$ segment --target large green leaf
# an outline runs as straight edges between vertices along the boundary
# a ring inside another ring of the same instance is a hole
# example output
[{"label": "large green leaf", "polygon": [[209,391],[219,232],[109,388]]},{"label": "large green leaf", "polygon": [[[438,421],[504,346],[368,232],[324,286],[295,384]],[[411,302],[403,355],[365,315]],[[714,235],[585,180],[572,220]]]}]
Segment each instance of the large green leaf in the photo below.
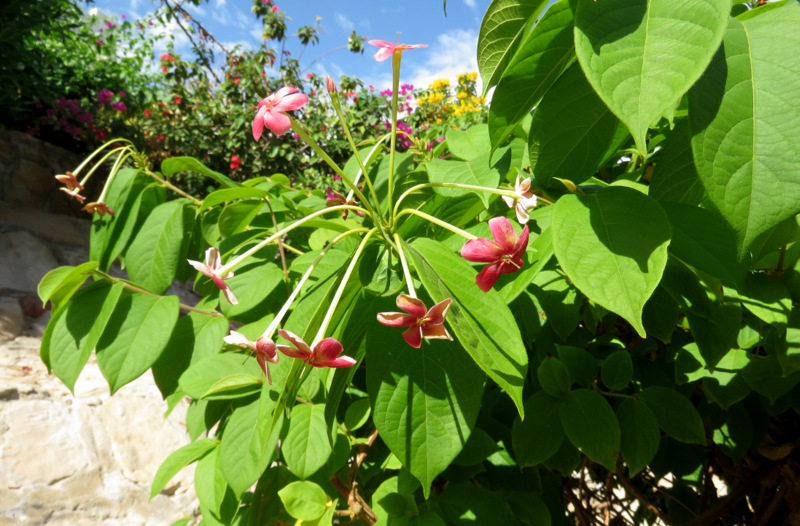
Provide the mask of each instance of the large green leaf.
[{"label": "large green leaf", "polygon": [[105,281],[95,283],[81,290],[67,303],[66,307],[53,318],[46,328],[47,335],[42,342],[42,357],[56,376],[71,390],[100,338],[123,290],[122,284],[111,285]]},{"label": "large green leaf", "polygon": [[620,450],[627,463],[630,476],[634,476],[647,466],[654,457],[658,450],[660,439],[660,433],[657,419],[649,409],[645,403],[638,400],[629,398],[622,403],[617,410],[617,415],[621,429],[621,441]]},{"label": "large green leaf", "polygon": [[186,171],[198,173],[206,176],[224,186],[231,188],[235,188],[241,186],[240,184],[235,182],[224,175],[208,168],[195,158],[186,156],[188,157],[173,157],[164,160],[161,165],[161,171],[166,177],[175,173]]},{"label": "large green leaf", "polygon": [[699,78],[711,60],[723,37],[731,8],[730,0],[605,0],[596,2],[580,1],[575,12],[575,41],[576,53],[588,79],[609,108],[628,126],[640,152],[647,153],[646,134],[649,127],[668,111]]},{"label": "large green leaf", "polygon": [[327,436],[327,430],[324,416],[325,410],[325,404],[308,405],[304,404],[298,404],[292,409],[288,432],[285,438],[282,442],[281,451],[291,472],[301,479],[307,479],[326,463],[332,451],[331,445]]},{"label": "large green leaf", "polygon": [[483,82],[485,95],[492,86],[496,85],[526,35],[526,29],[529,29],[547,3],[546,0],[493,0],[486,12],[482,21],[478,41],[478,66]]},{"label": "large green leaf", "polygon": [[76,267],[68,266],[59,267],[48,272],[42,279],[37,287],[37,291],[43,305],[51,300],[51,311],[54,315],[65,305],[72,296],[83,284],[89,276],[92,271],[98,268],[98,263],[95,261],[89,261]]},{"label": "large green leaf", "polygon": [[[458,183],[467,185],[497,188],[502,176],[508,171],[510,163],[510,152],[506,151],[504,155],[500,156],[492,163],[490,153],[486,152],[467,161],[459,161],[435,159],[427,164],[430,182]],[[489,199],[494,195],[483,192],[443,187],[435,187],[436,193],[448,197],[457,197],[473,192],[477,195],[488,209]]]},{"label": "large green leaf", "polygon": [[706,443],[703,421],[694,405],[686,398],[674,389],[659,386],[645,388],[640,394],[640,398],[657,419],[660,427],[669,435],[681,442],[705,445]]},{"label": "large green leaf", "polygon": [[475,272],[465,260],[434,240],[421,237],[406,251],[411,257],[424,286],[436,303],[448,298],[453,298],[447,320],[456,338],[477,364],[511,396],[521,414],[523,414],[522,388],[527,371],[527,353],[516,325],[512,323],[513,315],[494,290],[483,293],[475,284]]},{"label": "large green leaf", "polygon": [[749,246],[758,235],[800,211],[800,181],[797,176],[800,153],[800,123],[796,117],[800,112],[800,77],[796,73],[800,68],[800,9],[795,1],[745,22],[731,19],[723,45],[706,72],[690,93],[690,117],[693,134],[692,145],[696,166],[709,198],[737,233],[740,260],[746,255]]},{"label": "large green leaf", "polygon": [[623,187],[610,187],[590,195],[567,195],[557,201],[552,217],[553,245],[555,254],[567,275],[587,297],[623,317],[644,337],[645,333],[642,323],[642,309],[661,279],[667,260],[667,246],[670,240],[670,226],[666,215],[657,202],[635,190]]},{"label": "large green leaf", "polygon": [[616,415],[607,401],[596,392],[588,389],[578,389],[571,392],[561,404],[559,408],[559,412],[564,431],[569,440],[582,452],[592,459],[606,467],[613,470],[615,463],[615,455],[619,452],[621,436],[620,426]]},{"label": "large green leaf", "polygon": [[528,415],[525,420],[515,419],[512,429],[512,444],[515,458],[520,467],[533,466],[545,461],[554,455],[560,448],[565,436],[561,422],[558,409],[561,400],[552,397],[543,391],[538,391],[525,401],[525,410]]},{"label": "large green leaf", "polygon": [[692,205],[699,205],[703,199],[705,191],[697,173],[692,153],[691,140],[691,132],[688,119],[682,119],[676,122],[675,127],[664,142],[660,151],[651,176],[650,186],[648,195],[660,202],[675,201]]},{"label": "large green leaf", "polygon": [[[238,353],[226,353],[206,357],[192,364],[181,376],[179,380],[179,386],[190,397],[200,399],[215,385],[226,378],[245,375],[257,379],[263,378],[263,374],[254,358],[245,361],[245,355]],[[248,392],[253,390],[248,388]]]},{"label": "large green leaf", "polygon": [[560,0],[550,6],[525,39],[516,55],[504,72],[492,97],[489,115],[489,131],[492,145],[496,147],[504,141],[517,125],[533,108],[550,88],[569,63],[574,57],[573,14],[569,1]]},{"label": "large green leaf", "polygon": [[191,211],[187,206],[187,200],[180,199],[165,203],[155,208],[148,217],[129,247],[125,259],[131,280],[153,292],[160,294],[167,290],[176,276],[179,265],[185,264],[185,252],[188,245],[188,237],[191,221]]},{"label": "large green leaf", "polygon": [[168,456],[161,465],[156,473],[151,487],[150,498],[155,497],[180,470],[204,456],[210,450],[216,447],[217,440],[210,438],[204,438],[186,445],[175,451]]},{"label": "large green leaf", "polygon": [[543,185],[550,186],[554,178],[565,179],[580,184],[594,175],[599,167],[618,149],[628,136],[627,130],[596,94],[578,64],[573,64],[558,80],[553,87],[544,97],[534,114],[528,138],[530,160],[534,176]]},{"label": "large green leaf", "polygon": [[[427,499],[433,479],[448,466],[462,449],[468,438],[478,416],[484,376],[467,354],[457,343],[440,340],[425,341],[419,350],[407,345],[401,336],[402,330],[385,326],[374,321],[367,328],[367,386],[373,408],[373,419],[382,439],[408,470],[421,481]],[[394,310],[392,301],[384,301],[382,310]]]},{"label": "large green leaf", "polygon": [[179,313],[179,299],[175,296],[163,297],[137,293],[124,296],[119,300],[97,345],[96,353],[100,370],[108,382],[112,394],[121,387],[137,378],[155,363],[168,342]]},{"label": "large green leaf", "polygon": [[257,420],[259,409],[259,401],[257,400],[247,405],[236,408],[227,423],[222,438],[219,452],[221,469],[229,485],[238,497],[257,481],[272,458],[272,455],[263,455],[264,448],[257,424]]},{"label": "large green leaf", "polygon": [[465,161],[487,152],[491,149],[488,132],[488,125],[484,124],[477,124],[465,130],[454,129],[452,128],[446,130],[445,135],[447,143],[447,148],[454,157]]}]

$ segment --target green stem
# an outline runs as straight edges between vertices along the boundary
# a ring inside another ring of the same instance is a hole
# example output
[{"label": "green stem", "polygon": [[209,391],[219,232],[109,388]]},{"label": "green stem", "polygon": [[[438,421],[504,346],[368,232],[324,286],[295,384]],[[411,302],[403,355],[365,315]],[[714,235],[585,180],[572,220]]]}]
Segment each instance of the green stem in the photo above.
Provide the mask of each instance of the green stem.
[{"label": "green stem", "polygon": [[[390,145],[390,152],[389,167],[387,191],[388,191],[388,202],[391,206],[393,194],[393,178],[395,162],[397,127],[398,96],[399,86],[399,77],[402,54],[402,51],[397,52],[393,52],[392,61],[393,72],[392,111]],[[389,219],[390,226],[394,226],[396,215],[393,210],[392,214]]]},{"label": "green stem", "polygon": [[475,191],[480,191],[497,195],[515,198],[520,198],[514,191],[471,185],[457,183],[437,182],[432,182],[413,186],[407,190],[400,196],[395,205],[394,214],[396,216],[399,207],[401,203],[407,196],[415,191],[425,188],[434,187],[439,187],[456,188]]},{"label": "green stem", "polygon": [[159,177],[154,173],[146,169],[145,173],[157,181],[165,187],[182,196],[192,201],[197,205],[201,205],[202,201],[190,195],[178,188],[173,185],[168,181]]},{"label": "green stem", "polygon": [[[374,155],[375,151],[382,147],[382,143],[390,136],[389,132],[377,140],[376,144],[372,148],[367,156],[367,161]],[[364,172],[363,170],[360,170],[354,180],[354,184],[358,185],[360,178]],[[353,192],[354,191],[350,190],[347,196],[348,201],[353,198]]]},{"label": "green stem", "polygon": [[[130,148],[126,146],[113,149],[108,152],[98,161],[95,164],[92,168],[87,174],[80,182],[81,186],[85,185],[96,170],[110,157],[116,153],[124,151]],[[83,168],[87,161],[84,161],[81,166],[77,169],[75,173],[77,178],[77,172]]]},{"label": "green stem", "polygon": [[[104,202],[112,181],[119,169],[122,164],[127,158],[132,156],[132,152],[126,148],[119,156],[112,167],[110,171],[110,175],[106,181],[101,194],[98,199],[98,202]],[[98,163],[94,168],[100,165]]]},{"label": "green stem", "polygon": [[317,211],[295,222],[265,239],[222,267],[217,272],[217,276],[224,276],[253,254],[265,246],[308,221],[314,218],[327,213],[343,210],[355,210],[364,212],[363,208],[351,205],[338,205]]},{"label": "green stem", "polygon": [[409,295],[416,298],[415,288],[413,284],[413,280],[403,251],[400,237],[396,232],[394,236],[399,257],[409,291]]},{"label": "green stem", "polygon": [[112,139],[104,143],[93,152],[76,168],[74,173],[76,177],[77,177],[81,170],[96,156],[102,152],[105,148],[111,144],[118,142],[126,142],[133,146],[133,144],[130,140],[124,139]]},{"label": "green stem", "polygon": [[337,289],[327,313],[321,324],[316,336],[310,346],[312,349],[322,340],[340,300],[348,281],[363,250],[367,244],[370,238],[377,230],[376,228],[369,230],[362,240],[353,256]]},{"label": "green stem", "polygon": [[469,240],[479,239],[478,237],[448,223],[426,213],[413,209],[405,209],[396,216],[398,220],[401,216],[408,214],[412,214],[416,215],[463,237]]}]

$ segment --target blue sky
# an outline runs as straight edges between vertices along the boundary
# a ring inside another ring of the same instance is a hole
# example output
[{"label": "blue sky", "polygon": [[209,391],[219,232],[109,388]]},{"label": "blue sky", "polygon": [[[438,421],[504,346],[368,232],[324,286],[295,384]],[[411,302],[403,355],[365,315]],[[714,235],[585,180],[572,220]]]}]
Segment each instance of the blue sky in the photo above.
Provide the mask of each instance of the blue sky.
[{"label": "blue sky", "polygon": [[[404,52],[401,81],[425,88],[434,79],[445,77],[454,80],[457,74],[477,70],[476,45],[481,19],[491,0],[448,0],[446,18],[440,0],[412,0],[398,1],[376,0],[272,0],[289,18],[289,33],[293,33],[299,26],[315,24],[314,16],[320,16],[322,31],[319,44],[305,50],[300,62],[304,67],[323,54],[345,44],[353,28],[361,35],[374,39],[396,41],[400,31],[400,42],[411,44],[428,44],[429,48]],[[252,0],[209,0],[197,8],[187,3],[183,5],[211,33],[226,46],[239,44],[247,48],[255,48],[260,43],[261,25],[251,12]],[[391,62],[378,63],[371,58],[377,48],[367,45],[364,55],[353,54],[345,49],[332,52],[311,65],[309,70],[319,74],[330,74],[337,78],[342,74],[357,76],[380,89],[391,85]],[[92,5],[105,14],[115,16],[126,14],[128,18],[145,16],[156,8],[158,4],[145,0],[96,0]],[[188,40],[176,25],[166,29],[175,36],[176,50],[180,53],[189,53]],[[287,49],[297,56],[302,48],[294,38]]]}]

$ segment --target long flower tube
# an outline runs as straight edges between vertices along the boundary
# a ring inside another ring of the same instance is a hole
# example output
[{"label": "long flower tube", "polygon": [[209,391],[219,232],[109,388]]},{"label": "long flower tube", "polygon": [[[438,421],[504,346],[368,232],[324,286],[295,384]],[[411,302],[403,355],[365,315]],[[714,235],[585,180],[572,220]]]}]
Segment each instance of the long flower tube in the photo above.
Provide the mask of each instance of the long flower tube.
[{"label": "long flower tube", "polygon": [[[389,167],[387,188],[388,202],[391,206],[393,194],[393,178],[395,163],[397,128],[398,99],[399,83],[400,79],[399,75],[402,56],[402,52],[392,52],[393,83],[391,111],[392,109],[391,127]],[[389,219],[390,225],[394,225],[396,220],[396,215],[393,208],[392,213]]]},{"label": "long flower tube", "polygon": [[430,182],[413,186],[404,192],[398,199],[394,207],[394,214],[396,217],[400,205],[407,196],[416,191],[426,188],[437,187],[455,188],[483,192],[512,198],[518,195],[514,191],[508,190],[457,183],[437,182]]},{"label": "long flower tube", "polygon": [[364,212],[363,208],[351,205],[338,205],[317,211],[295,222],[265,239],[239,256],[232,260],[218,269],[217,274],[221,276],[225,275],[253,254],[265,246],[271,243],[285,234],[298,227],[310,220],[321,215],[342,210],[354,210]]},{"label": "long flower tube", "polygon": [[[110,157],[118,153],[121,155],[126,151],[130,152],[131,148],[130,146],[122,146],[113,149],[107,152],[98,160],[95,163],[86,175],[81,179],[80,184],[81,186],[85,185],[97,169]],[[76,177],[85,166],[86,162],[85,161],[74,171]],[[113,176],[114,172],[112,170],[111,175]],[[129,156],[133,154],[129,154]]]},{"label": "long flower tube", "polygon": [[404,215],[411,214],[416,215],[452,232],[469,240],[479,239],[478,237],[450,224],[426,213],[415,209],[406,209],[397,214],[396,218],[398,219]]},{"label": "long flower tube", "polygon": [[[106,214],[114,215],[114,211],[105,203],[105,199],[109,190],[112,181],[126,159],[134,155],[129,147],[122,147],[111,151],[114,152],[120,150],[120,153],[110,171],[109,176],[105,183],[100,195],[96,201],[87,204],[82,208],[92,214],[96,212],[102,216]],[[86,180],[111,153],[111,152],[94,166],[85,179]]]},{"label": "long flower tube", "polygon": [[[368,164],[375,153],[380,151],[382,147],[383,142],[390,137],[389,132],[380,137],[367,155],[366,159],[365,168],[367,163]],[[356,186],[358,185],[360,180],[365,171],[360,168],[353,181]],[[352,200],[354,193],[352,189],[348,191],[347,200]]]},{"label": "long flower tube", "polygon": [[88,156],[82,162],[74,171],[74,175],[78,176],[83,169],[98,155],[107,147],[112,144],[119,143],[129,143],[128,149],[133,146],[133,142],[127,139],[116,138],[105,142]]},{"label": "long flower tube", "polygon": [[362,239],[351,260],[334,295],[330,306],[310,347],[313,348],[323,339],[331,320],[340,300],[349,279],[364,249],[372,235],[377,231],[377,228],[371,228]]},{"label": "long flower tube", "polygon": [[397,233],[395,233],[394,236],[399,257],[406,281],[410,297],[416,297],[416,293],[412,278],[402,247],[401,239]]}]

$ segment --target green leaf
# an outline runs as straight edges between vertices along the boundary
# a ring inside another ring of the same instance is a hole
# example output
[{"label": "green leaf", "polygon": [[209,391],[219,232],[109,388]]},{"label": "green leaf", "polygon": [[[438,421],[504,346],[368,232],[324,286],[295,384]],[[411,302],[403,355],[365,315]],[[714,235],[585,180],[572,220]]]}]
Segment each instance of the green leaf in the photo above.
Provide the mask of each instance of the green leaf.
[{"label": "green leaf", "polygon": [[179,383],[180,388],[189,396],[196,399],[200,399],[215,385],[222,380],[231,377],[237,377],[244,375],[254,379],[261,379],[264,375],[254,358],[245,361],[245,355],[238,353],[225,353],[207,357],[192,364],[180,378]]},{"label": "green leaf", "polygon": [[509,304],[528,288],[529,284],[536,279],[539,274],[551,259],[553,255],[552,240],[551,232],[549,228],[545,228],[542,232],[531,241],[529,243],[526,253],[523,257],[524,267],[517,273],[513,274],[513,278],[504,283],[503,277],[498,281],[497,290],[504,303]]},{"label": "green leaf", "polygon": [[103,333],[97,344],[96,354],[100,370],[108,382],[112,394],[141,375],[155,363],[168,342],[179,313],[179,299],[175,296],[162,297],[136,293],[122,296],[111,315]]},{"label": "green leaf", "polygon": [[466,161],[490,151],[491,147],[488,132],[488,125],[480,123],[463,130],[448,128],[445,133],[447,146],[453,157]]},{"label": "green leaf", "polygon": [[323,489],[315,483],[308,481],[294,481],[277,492],[284,505],[287,512],[293,517],[305,521],[312,521],[318,519],[324,514],[328,500],[328,498]]},{"label": "green leaf", "polygon": [[161,492],[167,484],[180,470],[204,456],[207,452],[216,447],[217,440],[210,438],[204,438],[186,445],[175,451],[168,456],[161,465],[156,473],[151,487],[150,498],[151,499]]},{"label": "green leaf", "polygon": [[562,340],[566,340],[575,330],[578,325],[581,308],[584,302],[584,298],[562,273],[555,270],[545,269],[540,271],[528,287],[527,291],[536,298],[550,326]]},{"label": "green leaf", "polygon": [[506,68],[492,97],[489,114],[489,127],[491,142],[494,147],[500,145],[520,122],[544,96],[565,68],[574,59],[573,14],[570,4],[567,0],[561,0],[549,6],[531,32],[524,36],[524,40],[514,58]]},{"label": "green leaf", "polygon": [[307,479],[326,463],[332,451],[331,445],[328,439],[326,423],[324,418],[325,404],[319,404],[311,405],[297,404],[292,409],[288,433],[282,442],[281,451],[291,472],[301,479]]},{"label": "green leaf", "polygon": [[239,188],[226,188],[214,191],[205,198],[200,206],[200,210],[204,210],[216,206],[216,205],[238,199],[262,199],[269,195],[266,190],[259,188],[237,187]]},{"label": "green leaf", "polygon": [[731,18],[723,45],[704,75],[690,92],[689,101],[695,163],[709,198],[737,234],[739,259],[744,258],[750,245],[758,235],[800,211],[800,187],[797,183],[797,160],[800,156],[800,127],[794,117],[800,113],[800,98],[786,95],[800,91],[800,76],[785,73],[800,70],[800,37],[795,29],[800,23],[800,6],[792,2],[785,6],[744,22]]},{"label": "green leaf", "polygon": [[521,468],[533,466],[542,463],[554,455],[560,448],[565,436],[558,410],[561,401],[548,395],[543,391],[538,391],[525,401],[525,411],[528,416],[525,420],[515,418],[512,429],[512,444],[515,458]]},{"label": "green leaf", "polygon": [[661,279],[667,260],[667,246],[670,240],[670,226],[666,215],[657,202],[633,189],[621,187],[609,187],[590,195],[567,195],[556,201],[551,225],[555,255],[569,278],[588,298],[625,318],[643,338],[645,333],[642,323],[642,309]]},{"label": "green leaf", "polygon": [[[367,386],[373,408],[373,420],[388,448],[422,484],[427,499],[433,479],[446,468],[460,452],[466,442],[478,416],[484,376],[460,346],[456,343],[440,340],[426,340],[418,350],[408,346],[401,336],[401,330],[374,322],[368,325],[366,342],[368,351]],[[388,297],[380,310],[390,311],[395,306]]]},{"label": "green leaf", "polygon": [[660,151],[651,176],[649,196],[662,203],[672,201],[693,205],[699,205],[704,197],[705,191],[694,164],[691,143],[691,131],[688,119],[681,119],[675,125],[674,129],[665,141]]},{"label": "green leaf", "polygon": [[723,357],[732,349],[737,346],[737,337],[742,318],[741,307],[735,303],[722,305],[715,302],[709,302],[710,317],[697,315],[690,311],[685,312],[692,333],[707,367],[712,370]]},{"label": "green leaf", "polygon": [[186,200],[181,199],[167,202],[156,207],[150,214],[129,247],[125,259],[131,280],[154,293],[161,294],[167,290],[175,278],[179,266],[184,264],[191,222],[191,213]]},{"label": "green leaf", "polygon": [[221,470],[230,487],[238,498],[257,481],[271,460],[269,455],[262,456],[263,444],[261,440],[257,423],[259,408],[259,401],[257,400],[247,405],[236,408],[227,423],[222,436],[219,453]]},{"label": "green leaf", "polygon": [[[490,160],[490,152],[485,153],[466,161],[459,161],[435,159],[427,164],[429,177],[431,182],[438,182],[455,183],[493,188],[497,187],[502,177],[508,170],[510,163],[510,154],[507,150],[506,153],[493,163]],[[434,187],[436,193],[448,197],[458,197],[470,193],[475,193],[487,208],[492,195],[485,192],[481,192],[456,188]]]},{"label": "green leaf", "polygon": [[631,382],[633,375],[633,363],[629,352],[625,350],[620,350],[614,352],[605,359],[601,367],[601,378],[604,384],[609,388],[613,390],[621,390],[626,388]]},{"label": "green leaf", "polygon": [[228,491],[228,486],[219,466],[219,448],[215,447],[199,460],[195,470],[195,490],[201,505],[210,510],[216,515],[220,515],[223,502]]},{"label": "green leaf", "polygon": [[215,400],[235,398],[240,398],[252,394],[261,390],[262,378],[257,377],[247,374],[234,374],[221,379],[214,383],[200,398],[203,399]]},{"label": "green leaf", "polygon": [[[255,261],[251,264],[246,264],[237,270],[232,278],[228,279],[226,283],[236,295],[239,304],[233,305],[226,300],[220,290],[220,309],[226,317],[236,319],[242,322],[254,321],[263,316],[265,306],[264,304],[270,294],[279,286],[284,283],[284,273],[275,263],[266,263],[262,261]],[[208,279],[202,276],[201,280]]]},{"label": "green leaf", "polygon": [[234,203],[225,206],[218,219],[218,226],[220,234],[224,237],[229,237],[247,230],[250,225],[259,212],[265,205],[264,201],[258,200],[248,200]]},{"label": "green leaf", "polygon": [[747,275],[740,292],[736,296],[745,308],[761,320],[779,329],[785,328],[789,323],[789,319],[792,312],[792,303],[789,291],[783,283],[777,279],[765,274],[757,273]]},{"label": "green leaf", "polygon": [[570,373],[572,380],[580,386],[588,386],[594,384],[597,378],[598,370],[598,366],[592,354],[586,350],[582,348],[560,345],[556,345],[559,359],[565,364]]},{"label": "green leaf", "polygon": [[404,516],[417,514],[419,510],[416,505],[414,495],[419,486],[419,482],[406,469],[401,469],[398,476],[391,477],[382,482],[372,495],[372,506],[380,521],[375,524],[379,526],[398,523],[397,519]]},{"label": "green leaf", "polygon": [[528,138],[530,161],[534,176],[543,186],[562,185],[553,178],[568,180],[578,184],[590,179],[628,137],[627,130],[597,95],[587,80],[579,65],[575,63],[558,79],[553,87],[544,97],[534,113]]},{"label": "green leaf", "polygon": [[516,524],[515,518],[499,493],[491,491],[480,486],[468,482],[456,485],[448,485],[440,496],[439,504],[450,524],[461,526],[474,525],[479,526]]},{"label": "green leaf", "polygon": [[779,398],[788,393],[800,382],[800,375],[797,371],[784,377],[779,358],[774,355],[764,357],[757,357],[751,361],[750,365],[743,372],[744,378],[754,391],[764,396],[769,400],[770,404],[774,404]]},{"label": "green leaf", "polygon": [[481,463],[494,453],[502,450],[495,439],[491,437],[488,433],[479,428],[475,428],[472,432],[463,449],[456,458],[453,463],[458,466],[472,466]]},{"label": "green leaf", "polygon": [[478,40],[478,65],[484,87],[484,97],[492,86],[496,85],[525,37],[527,31],[547,4],[546,0],[493,0],[483,17]]},{"label": "green leaf", "polygon": [[567,367],[559,360],[553,357],[549,357],[541,362],[537,372],[537,376],[543,390],[548,394],[554,397],[560,398],[565,396],[569,393],[572,382]]},{"label": "green leaf", "polygon": [[467,262],[437,242],[426,238],[419,238],[405,252],[410,255],[421,281],[432,298],[437,303],[447,298],[453,298],[447,320],[455,336],[479,367],[503,388],[514,401],[519,411],[523,413],[522,389],[527,372],[527,353],[518,330],[510,321],[514,317],[495,291],[484,293],[475,285],[475,272]]},{"label": "green leaf", "polygon": [[52,304],[51,312],[55,315],[66,303],[72,296],[83,284],[89,276],[90,272],[98,268],[98,263],[94,261],[89,261],[76,267],[68,266],[59,267],[48,272],[42,279],[38,285],[37,291],[43,305],[50,301]]},{"label": "green leaf", "polygon": [[102,334],[117,303],[124,288],[122,284],[111,285],[106,281],[94,283],[75,294],[62,310],[57,313],[47,325],[46,334],[42,341],[42,358],[55,375],[72,391],[77,380]]},{"label": "green leaf", "polygon": [[661,204],[669,219],[672,230],[672,240],[670,244],[669,251],[686,263],[702,271],[727,282],[739,284],[743,281],[747,268],[737,261],[737,247],[735,234],[727,224],[714,212],[692,205],[675,202],[662,202]]},{"label": "green leaf", "polygon": [[615,464],[615,456],[620,450],[620,428],[617,417],[606,400],[599,394],[588,389],[578,389],[571,392],[561,404],[559,408],[559,412],[564,431],[572,444],[593,460],[613,471]]},{"label": "green leaf", "polygon": [[703,422],[695,406],[686,398],[674,389],[660,386],[652,386],[643,390],[639,396],[656,418],[661,428],[668,434],[677,440],[686,443],[705,445],[706,441]]},{"label": "green leaf", "polygon": [[224,175],[218,172],[212,170],[203,165],[200,161],[192,157],[173,157],[164,160],[161,165],[161,171],[166,177],[176,173],[186,171],[198,173],[212,179],[220,184],[229,188],[235,188],[242,185],[233,181]]},{"label": "green leaf", "polygon": [[344,425],[347,430],[351,432],[363,426],[368,421],[371,411],[370,404],[368,399],[358,399],[350,404],[347,408],[344,420]]},{"label": "green leaf", "polygon": [[658,450],[660,439],[660,434],[658,422],[656,418],[644,402],[634,399],[628,398],[617,408],[617,416],[621,430],[621,441],[620,450],[628,466],[629,475],[633,477],[645,468],[655,456]]},{"label": "green leaf", "polygon": [[724,34],[730,11],[730,0],[689,0],[679,3],[669,0],[607,0],[599,2],[579,2],[575,14],[575,43],[576,53],[587,77],[605,103],[629,128],[639,150],[643,155],[647,152],[646,135],[648,128],[667,112],[701,76],[717,50]]}]

